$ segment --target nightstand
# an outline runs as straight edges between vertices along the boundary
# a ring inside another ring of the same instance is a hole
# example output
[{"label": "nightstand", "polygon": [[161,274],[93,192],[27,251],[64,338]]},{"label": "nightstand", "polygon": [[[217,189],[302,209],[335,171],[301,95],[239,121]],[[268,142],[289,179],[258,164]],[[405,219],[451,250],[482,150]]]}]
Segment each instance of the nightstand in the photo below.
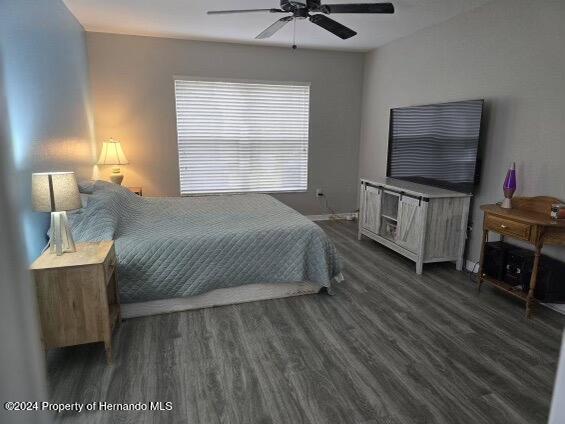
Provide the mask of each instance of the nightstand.
[{"label": "nightstand", "polygon": [[142,187],[127,187],[130,191],[140,196],[143,196],[143,192]]},{"label": "nightstand", "polygon": [[117,276],[117,263],[113,240],[89,243],[77,243],[75,252],[57,256],[48,252],[43,253],[32,265],[31,269],[35,280],[42,335],[42,342],[45,349],[97,342],[103,342],[105,346],[107,362],[112,363],[111,340],[113,328],[120,322],[120,311]]}]

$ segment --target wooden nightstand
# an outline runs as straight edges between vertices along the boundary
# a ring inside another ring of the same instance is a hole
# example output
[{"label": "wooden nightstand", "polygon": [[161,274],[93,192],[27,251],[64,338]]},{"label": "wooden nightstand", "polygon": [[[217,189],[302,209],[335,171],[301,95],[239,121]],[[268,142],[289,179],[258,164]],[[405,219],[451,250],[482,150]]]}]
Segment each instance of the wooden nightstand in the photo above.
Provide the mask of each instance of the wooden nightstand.
[{"label": "wooden nightstand", "polygon": [[113,240],[89,243],[79,243],[75,246],[78,251],[57,256],[48,252],[43,253],[31,266],[35,280],[44,349],[96,342],[104,342],[107,360],[110,364],[112,359],[111,346],[112,329],[121,321],[116,268],[117,264]]},{"label": "wooden nightstand", "polygon": [[127,187],[130,191],[140,196],[143,196],[143,192],[142,187]]}]

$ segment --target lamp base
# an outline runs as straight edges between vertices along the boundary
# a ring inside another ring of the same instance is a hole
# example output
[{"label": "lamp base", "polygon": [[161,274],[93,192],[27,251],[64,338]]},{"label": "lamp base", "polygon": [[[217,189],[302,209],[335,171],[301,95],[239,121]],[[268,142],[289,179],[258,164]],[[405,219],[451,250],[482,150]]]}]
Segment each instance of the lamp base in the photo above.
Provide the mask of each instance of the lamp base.
[{"label": "lamp base", "polygon": [[69,228],[67,215],[65,211],[60,212],[51,212],[51,228],[50,249],[50,253],[60,256],[64,253],[77,251],[75,245],[70,228]]},{"label": "lamp base", "polygon": [[511,198],[504,198],[504,199],[501,204],[501,207],[507,209],[511,209],[512,207],[512,205]]},{"label": "lamp base", "polygon": [[113,174],[110,176],[110,180],[114,183],[120,186],[123,180],[124,176],[123,174]]}]

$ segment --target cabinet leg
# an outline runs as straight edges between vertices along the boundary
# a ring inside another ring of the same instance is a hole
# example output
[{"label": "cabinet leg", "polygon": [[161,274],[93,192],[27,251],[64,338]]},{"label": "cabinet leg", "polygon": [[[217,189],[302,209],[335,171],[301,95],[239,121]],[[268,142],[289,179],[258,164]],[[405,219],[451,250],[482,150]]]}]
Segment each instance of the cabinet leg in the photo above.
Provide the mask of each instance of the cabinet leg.
[{"label": "cabinet leg", "polygon": [[417,275],[421,275],[423,272],[423,261],[419,260],[416,263],[416,273]]},{"label": "cabinet leg", "polygon": [[526,309],[526,314],[527,318],[531,318],[532,314],[533,304],[535,300],[535,289],[537,282],[538,271],[541,252],[541,246],[536,246],[535,254],[532,272],[528,294],[527,298]]},{"label": "cabinet leg", "polygon": [[462,271],[463,269],[463,258],[461,257],[457,259],[456,266],[456,270],[458,271]]}]

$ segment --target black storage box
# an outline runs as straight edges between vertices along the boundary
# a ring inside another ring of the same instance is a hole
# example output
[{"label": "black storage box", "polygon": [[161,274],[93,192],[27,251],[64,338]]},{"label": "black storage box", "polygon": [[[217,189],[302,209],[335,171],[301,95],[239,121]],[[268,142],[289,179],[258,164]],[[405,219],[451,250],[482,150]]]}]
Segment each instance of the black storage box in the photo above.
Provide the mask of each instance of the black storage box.
[{"label": "black storage box", "polygon": [[503,281],[504,276],[507,252],[512,246],[506,243],[499,241],[485,243],[484,251],[483,272],[488,276]]},{"label": "black storage box", "polygon": [[520,285],[523,291],[528,291],[532,271],[534,256],[534,252],[526,249],[518,248],[513,246],[507,253],[505,269],[503,281],[514,286]]},{"label": "black storage box", "polygon": [[[534,294],[539,301],[549,303],[565,303],[565,263],[559,261],[555,259],[545,256],[540,257],[540,265],[536,287]],[[529,288],[529,279],[526,286],[527,291]]]},{"label": "black storage box", "polygon": [[[483,273],[492,278],[502,281],[513,286],[520,286],[524,292],[528,292],[533,268],[534,256],[533,251],[517,247],[500,241],[486,243],[484,249]],[[543,255],[540,259],[540,264],[535,292],[535,298],[542,302],[551,303],[565,303],[565,263]]]}]

